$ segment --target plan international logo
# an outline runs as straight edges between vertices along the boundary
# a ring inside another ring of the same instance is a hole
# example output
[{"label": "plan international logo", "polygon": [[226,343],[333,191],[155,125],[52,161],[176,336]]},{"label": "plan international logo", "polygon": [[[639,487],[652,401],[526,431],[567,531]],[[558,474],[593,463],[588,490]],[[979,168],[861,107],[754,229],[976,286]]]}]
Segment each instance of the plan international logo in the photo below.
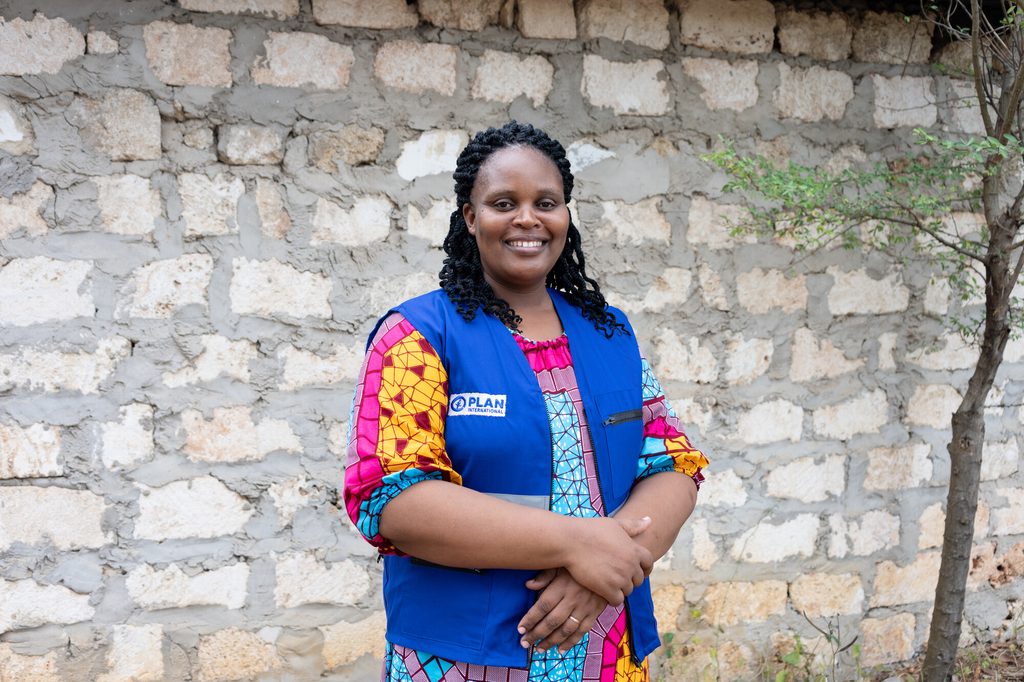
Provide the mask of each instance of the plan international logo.
[{"label": "plan international logo", "polygon": [[504,417],[506,408],[507,396],[494,394],[472,393],[453,394],[449,401],[449,416],[475,416]]}]

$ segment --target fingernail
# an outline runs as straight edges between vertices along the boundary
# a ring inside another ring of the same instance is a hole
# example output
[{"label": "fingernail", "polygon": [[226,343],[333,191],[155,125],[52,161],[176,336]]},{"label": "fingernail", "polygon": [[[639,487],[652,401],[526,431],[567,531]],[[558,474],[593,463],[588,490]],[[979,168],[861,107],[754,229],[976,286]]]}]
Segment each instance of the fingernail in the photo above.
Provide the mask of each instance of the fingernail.
[{"label": "fingernail", "polygon": [[529,644],[527,640],[523,639],[522,641],[521,639],[521,646],[525,649],[529,649]]},{"label": "fingernail", "polygon": [[520,626],[518,629],[519,634],[525,634],[526,631],[524,627]]},{"label": "fingernail", "polygon": [[649,516],[645,516],[640,519],[643,521],[650,521],[651,519],[651,517]]}]

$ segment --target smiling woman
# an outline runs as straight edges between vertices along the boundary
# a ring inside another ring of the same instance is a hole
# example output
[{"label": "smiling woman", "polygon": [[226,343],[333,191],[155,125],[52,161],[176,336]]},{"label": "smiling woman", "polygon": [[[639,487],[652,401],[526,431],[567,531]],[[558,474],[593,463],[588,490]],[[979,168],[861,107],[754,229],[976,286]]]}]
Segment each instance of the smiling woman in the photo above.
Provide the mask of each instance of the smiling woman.
[{"label": "smiling woman", "polygon": [[454,176],[457,204],[444,245],[447,256],[440,275],[441,289],[398,305],[384,316],[372,332],[353,407],[345,483],[346,508],[361,533],[385,555],[384,595],[388,621],[383,680],[468,682],[480,680],[647,681],[646,656],[659,644],[648,576],[654,561],[666,552],[693,508],[706,457],[690,444],[640,349],[623,313],[608,306],[596,282],[587,276],[580,235],[568,212],[574,181],[562,146],[534,127],[513,122],[477,134],[460,156]]}]

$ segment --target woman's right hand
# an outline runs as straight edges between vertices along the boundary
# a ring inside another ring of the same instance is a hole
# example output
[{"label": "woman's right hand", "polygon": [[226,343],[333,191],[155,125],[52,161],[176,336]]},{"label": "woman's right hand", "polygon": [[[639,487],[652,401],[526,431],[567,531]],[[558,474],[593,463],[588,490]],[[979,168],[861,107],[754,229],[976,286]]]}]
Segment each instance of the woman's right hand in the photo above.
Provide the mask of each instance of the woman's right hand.
[{"label": "woman's right hand", "polygon": [[648,528],[651,522],[649,516],[638,519],[598,517],[578,520],[571,542],[565,567],[577,582],[602,597],[610,604],[617,606],[650,574],[653,566],[653,558],[650,552],[634,539]]}]

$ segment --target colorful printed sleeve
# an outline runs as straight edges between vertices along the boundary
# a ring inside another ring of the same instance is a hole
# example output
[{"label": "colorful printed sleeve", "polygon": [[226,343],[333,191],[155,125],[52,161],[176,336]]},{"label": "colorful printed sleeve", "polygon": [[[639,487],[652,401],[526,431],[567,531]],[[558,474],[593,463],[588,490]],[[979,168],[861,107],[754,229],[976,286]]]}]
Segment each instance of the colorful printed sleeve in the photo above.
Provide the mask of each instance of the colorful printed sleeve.
[{"label": "colorful printed sleeve", "polygon": [[708,465],[708,460],[702,452],[692,446],[679,421],[664,395],[664,391],[654,374],[646,358],[642,358],[643,384],[643,399],[644,443],[637,470],[636,481],[658,473],[676,471],[690,476],[699,488],[703,480],[702,469]]},{"label": "colorful printed sleeve", "polygon": [[379,520],[384,507],[407,487],[424,480],[438,479],[461,485],[461,476],[454,471],[445,450],[444,429],[448,397],[447,375],[439,357],[426,339],[400,314],[394,313],[385,320],[372,340],[361,370],[350,415],[344,491],[347,512],[360,533],[382,553],[399,553],[395,546],[379,534]]}]

